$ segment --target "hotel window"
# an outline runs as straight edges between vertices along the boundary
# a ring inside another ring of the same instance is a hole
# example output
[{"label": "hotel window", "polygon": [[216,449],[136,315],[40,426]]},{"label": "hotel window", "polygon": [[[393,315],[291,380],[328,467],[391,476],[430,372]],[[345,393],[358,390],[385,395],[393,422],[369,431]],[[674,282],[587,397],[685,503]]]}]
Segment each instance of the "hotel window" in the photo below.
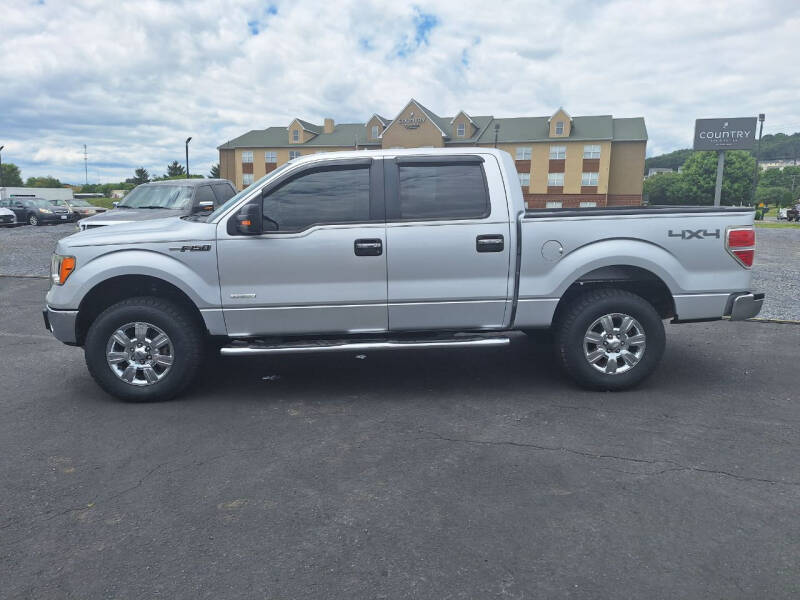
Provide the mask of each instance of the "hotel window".
[{"label": "hotel window", "polygon": [[562,208],[562,202],[560,201],[547,201],[546,204],[545,208]]},{"label": "hotel window", "polygon": [[598,172],[583,172],[581,178],[581,186],[598,186]]},{"label": "hotel window", "polygon": [[247,187],[253,183],[254,178],[253,174],[243,174],[242,178],[243,186]]},{"label": "hotel window", "polygon": [[301,152],[299,151],[289,151],[289,160],[292,160],[297,158],[301,156]]},{"label": "hotel window", "polygon": [[378,139],[379,137],[379,127],[378,125],[374,125],[373,127],[372,125],[372,138],[374,139]]},{"label": "hotel window", "polygon": [[300,141],[300,134],[299,130],[295,129],[293,130],[292,131],[292,142],[296,143]]},{"label": "hotel window", "polygon": [[465,137],[465,124],[460,122],[457,126],[457,131],[456,133],[457,137]]},{"label": "hotel window", "polygon": [[265,163],[277,163],[277,152],[268,151],[266,152],[265,153]]},{"label": "hotel window", "polygon": [[564,122],[562,121],[557,121],[555,131],[556,135],[563,135],[564,131]]},{"label": "hotel window", "polygon": [[241,159],[243,164],[253,163],[253,152],[251,151],[245,151],[241,153],[242,159]]},{"label": "hotel window", "polygon": [[553,160],[554,159],[565,159],[566,155],[566,146],[550,146],[549,155],[549,159]]},{"label": "hotel window", "polygon": [[531,147],[516,147],[516,160],[531,160]]},{"label": "hotel window", "polygon": [[563,187],[564,181],[564,173],[548,173],[548,187]]},{"label": "hotel window", "polygon": [[583,158],[586,159],[600,159],[601,146],[599,145],[584,145]]},{"label": "hotel window", "polygon": [[530,183],[530,173],[518,173],[519,178],[521,186],[524,187],[529,187]]},{"label": "hotel window", "polygon": [[580,202],[580,208],[589,208],[598,206],[596,202],[586,201],[588,202]]}]

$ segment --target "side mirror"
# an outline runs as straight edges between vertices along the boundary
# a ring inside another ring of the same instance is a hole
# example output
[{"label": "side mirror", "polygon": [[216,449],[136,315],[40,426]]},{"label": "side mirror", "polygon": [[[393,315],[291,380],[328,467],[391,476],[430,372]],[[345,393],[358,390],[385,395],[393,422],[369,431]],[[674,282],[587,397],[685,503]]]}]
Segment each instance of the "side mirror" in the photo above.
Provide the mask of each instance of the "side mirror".
[{"label": "side mirror", "polygon": [[200,201],[197,208],[197,212],[210,212],[214,210],[214,201]]},{"label": "side mirror", "polygon": [[119,204],[119,201],[113,201],[112,204],[113,208],[117,208]]},{"label": "side mirror", "polygon": [[262,225],[261,202],[247,204],[239,210],[235,217],[236,227],[236,231],[241,235],[259,235],[262,231]]}]

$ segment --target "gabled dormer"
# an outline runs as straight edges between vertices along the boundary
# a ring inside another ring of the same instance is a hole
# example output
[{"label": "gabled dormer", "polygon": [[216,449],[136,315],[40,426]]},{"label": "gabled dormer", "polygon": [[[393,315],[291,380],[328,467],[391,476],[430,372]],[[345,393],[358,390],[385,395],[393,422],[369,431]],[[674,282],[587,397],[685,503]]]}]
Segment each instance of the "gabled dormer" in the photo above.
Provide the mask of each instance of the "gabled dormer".
[{"label": "gabled dormer", "polygon": [[287,127],[288,137],[288,142],[291,144],[300,144],[308,142],[321,132],[321,127],[312,124],[297,118]]},{"label": "gabled dormer", "polygon": [[562,108],[560,107],[550,118],[548,122],[549,126],[549,137],[554,138],[562,138],[569,137],[571,131],[572,119],[570,115]]},{"label": "gabled dormer", "polygon": [[430,147],[443,147],[445,139],[450,135],[443,128],[449,128],[446,120],[440,117],[422,105],[412,98],[390,123],[382,133],[381,140],[384,148]]},{"label": "gabled dormer", "polygon": [[372,142],[380,142],[380,139],[384,131],[390,122],[390,121],[377,114],[373,114],[366,124],[367,141]]},{"label": "gabled dormer", "polygon": [[467,113],[462,110],[450,121],[451,128],[451,132],[450,136],[453,141],[457,141],[460,139],[465,139],[472,138],[478,130],[477,126]]}]

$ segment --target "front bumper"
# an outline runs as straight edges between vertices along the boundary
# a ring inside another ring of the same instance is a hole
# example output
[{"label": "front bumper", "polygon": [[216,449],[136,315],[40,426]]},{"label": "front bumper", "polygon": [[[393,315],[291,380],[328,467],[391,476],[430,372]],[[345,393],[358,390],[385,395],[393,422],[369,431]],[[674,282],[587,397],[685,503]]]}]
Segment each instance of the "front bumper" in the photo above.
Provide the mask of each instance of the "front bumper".
[{"label": "front bumper", "polygon": [[72,223],[76,221],[76,218],[71,214],[64,215],[58,214],[38,214],[37,216],[42,223]]},{"label": "front bumper", "polygon": [[47,306],[43,311],[43,315],[45,326],[57,339],[68,345],[77,345],[76,326],[78,311],[66,310],[57,310]]},{"label": "front bumper", "polygon": [[765,295],[762,293],[748,293],[737,297],[733,300],[730,316],[731,321],[744,320],[755,317],[761,310]]}]

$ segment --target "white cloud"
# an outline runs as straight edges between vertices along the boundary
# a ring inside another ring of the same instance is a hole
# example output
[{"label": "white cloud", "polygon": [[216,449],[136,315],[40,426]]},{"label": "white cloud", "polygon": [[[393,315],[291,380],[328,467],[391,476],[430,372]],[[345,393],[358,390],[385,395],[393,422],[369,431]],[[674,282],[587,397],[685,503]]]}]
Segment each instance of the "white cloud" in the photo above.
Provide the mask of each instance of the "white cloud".
[{"label": "white cloud", "polygon": [[217,158],[216,146],[248,130],[287,123],[294,115],[316,122],[329,115],[340,122],[366,120],[374,111],[392,117],[412,95],[441,115],[451,115],[463,108],[469,113],[502,116],[546,115],[562,104],[572,114],[608,114],[645,117],[650,137],[649,152],[658,153],[689,145],[695,117],[767,114],[766,132],[800,130],[800,72],[795,55],[800,23],[800,6],[795,1],[779,2],[510,2],[460,1],[411,4],[341,0],[335,3],[196,0],[184,2],[23,1],[5,0],[0,28],[0,143],[6,145],[2,159],[21,165],[24,176],[51,174],[68,181],[83,181],[82,144],[89,146],[89,181],[120,180],[140,165],[161,174],[171,160],[183,161],[184,139],[191,134],[191,165],[205,174]]}]

